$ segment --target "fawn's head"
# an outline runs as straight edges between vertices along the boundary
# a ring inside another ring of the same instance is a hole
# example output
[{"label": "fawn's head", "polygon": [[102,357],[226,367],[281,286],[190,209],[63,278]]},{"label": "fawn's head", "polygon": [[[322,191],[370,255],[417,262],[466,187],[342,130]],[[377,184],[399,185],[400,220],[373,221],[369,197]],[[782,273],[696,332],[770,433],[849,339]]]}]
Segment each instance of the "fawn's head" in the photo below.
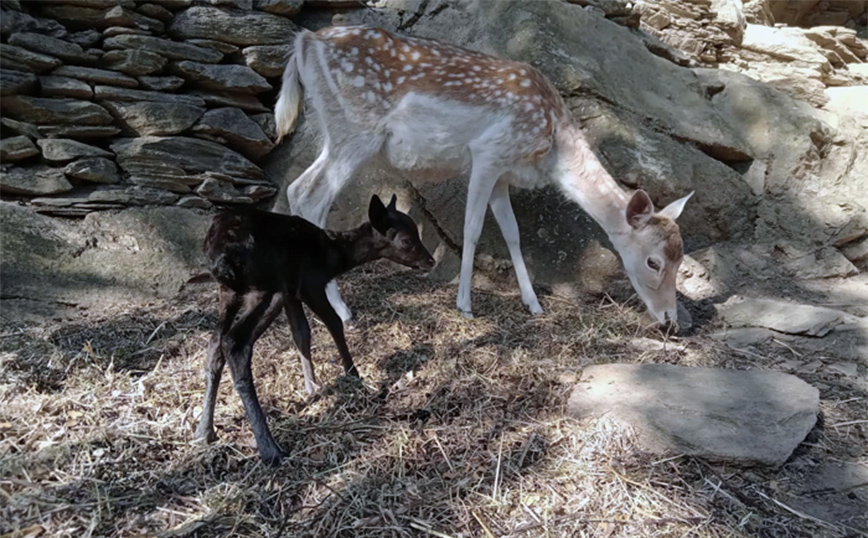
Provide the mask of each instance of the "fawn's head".
[{"label": "fawn's head", "polygon": [[662,324],[677,323],[676,282],[677,273],[683,258],[683,248],[680,230],[675,221],[680,215],[687,201],[693,193],[673,202],[660,211],[655,212],[651,199],[644,191],[640,190],[634,193],[627,205],[625,215],[629,228],[627,233],[618,235],[612,238],[615,245],[620,254],[632,285],[655,319]]},{"label": "fawn's head", "polygon": [[393,195],[388,206],[385,206],[377,195],[373,195],[369,207],[369,220],[374,230],[384,238],[380,253],[382,257],[406,266],[427,271],[433,268],[435,262],[429,251],[425,248],[420,239],[417,226],[413,219],[406,214],[396,209],[397,196]]}]

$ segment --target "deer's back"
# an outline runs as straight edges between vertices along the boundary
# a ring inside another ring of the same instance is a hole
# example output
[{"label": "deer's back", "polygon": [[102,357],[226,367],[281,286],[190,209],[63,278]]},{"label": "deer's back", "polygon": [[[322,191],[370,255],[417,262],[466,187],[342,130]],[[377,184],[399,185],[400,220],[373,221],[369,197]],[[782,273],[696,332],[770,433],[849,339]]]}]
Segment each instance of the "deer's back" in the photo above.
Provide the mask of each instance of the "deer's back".
[{"label": "deer's back", "polygon": [[[498,124],[507,134],[500,143],[518,149],[517,161],[534,161],[552,149],[556,127],[569,116],[564,103],[557,91],[544,75],[528,64],[495,57],[436,41],[395,35],[381,29],[364,27],[332,27],[304,35],[303,44],[305,85],[309,87],[312,77],[317,92],[325,93],[329,103],[342,109],[350,120],[365,128],[392,131],[397,127],[390,124],[390,120],[406,126],[408,115],[401,110],[417,110],[419,102],[432,102],[442,113],[425,114],[425,124],[419,126],[433,132],[458,135]],[[465,121],[446,120],[450,112]]]}]

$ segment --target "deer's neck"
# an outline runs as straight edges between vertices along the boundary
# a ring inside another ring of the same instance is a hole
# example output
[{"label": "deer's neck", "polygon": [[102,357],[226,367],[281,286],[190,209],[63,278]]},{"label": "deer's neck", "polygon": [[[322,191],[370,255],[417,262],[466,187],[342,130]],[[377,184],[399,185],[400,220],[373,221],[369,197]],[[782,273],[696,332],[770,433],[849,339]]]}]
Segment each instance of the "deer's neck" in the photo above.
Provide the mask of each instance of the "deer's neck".
[{"label": "deer's neck", "polygon": [[626,207],[629,200],[628,196],[605,169],[578,128],[570,126],[558,133],[558,158],[554,172],[554,179],[564,194],[577,203],[602,227],[613,241],[615,236],[630,232],[625,216]]},{"label": "deer's neck", "polygon": [[354,229],[340,232],[328,231],[336,252],[334,268],[335,272],[334,276],[338,276],[358,266],[376,259],[380,257],[381,246],[376,239],[371,223],[366,223]]}]

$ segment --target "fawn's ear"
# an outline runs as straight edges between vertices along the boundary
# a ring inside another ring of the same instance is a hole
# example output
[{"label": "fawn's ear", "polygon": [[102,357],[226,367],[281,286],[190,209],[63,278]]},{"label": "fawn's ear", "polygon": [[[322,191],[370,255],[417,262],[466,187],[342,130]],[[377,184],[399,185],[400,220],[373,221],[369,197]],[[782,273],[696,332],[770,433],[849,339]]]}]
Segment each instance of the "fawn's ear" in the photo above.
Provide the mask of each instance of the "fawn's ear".
[{"label": "fawn's ear", "polygon": [[390,202],[387,207],[387,209],[391,211],[395,211],[396,209],[397,196],[394,193],[391,198]]},{"label": "fawn's ear", "polygon": [[369,207],[369,220],[375,230],[384,235],[385,235],[389,227],[388,220],[388,211],[378,196],[376,194],[372,196]]}]

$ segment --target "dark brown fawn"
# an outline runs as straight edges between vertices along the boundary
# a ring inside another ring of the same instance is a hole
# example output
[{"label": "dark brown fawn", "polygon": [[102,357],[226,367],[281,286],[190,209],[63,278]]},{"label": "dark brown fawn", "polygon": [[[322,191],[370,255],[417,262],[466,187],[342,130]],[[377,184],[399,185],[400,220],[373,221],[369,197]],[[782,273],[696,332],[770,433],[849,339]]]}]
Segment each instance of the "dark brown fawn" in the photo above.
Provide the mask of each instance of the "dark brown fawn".
[{"label": "dark brown fawn", "polygon": [[219,284],[220,316],[209,345],[206,367],[206,390],[202,416],[195,433],[195,439],[210,442],[216,439],[213,417],[218,387],[226,359],[255,436],[261,458],[267,463],[277,463],[285,454],[276,443],[268,427],[253,384],[251,369],[252,350],[255,343],[284,308],[289,321],[293,337],[301,356],[306,391],[311,395],[319,390],[311,360],[310,327],[301,304],[307,305],[325,324],[336,343],[346,375],[359,377],[344,337],[342,321],[327,300],[326,286],[329,281],[357,266],[382,257],[409,267],[430,270],[435,261],[420,240],[416,224],[409,216],[397,210],[394,194],[387,208],[375,194],[370,201],[369,222],[347,232],[327,232],[302,218],[251,209],[228,211],[216,215],[207,233],[204,247],[211,274]]}]

